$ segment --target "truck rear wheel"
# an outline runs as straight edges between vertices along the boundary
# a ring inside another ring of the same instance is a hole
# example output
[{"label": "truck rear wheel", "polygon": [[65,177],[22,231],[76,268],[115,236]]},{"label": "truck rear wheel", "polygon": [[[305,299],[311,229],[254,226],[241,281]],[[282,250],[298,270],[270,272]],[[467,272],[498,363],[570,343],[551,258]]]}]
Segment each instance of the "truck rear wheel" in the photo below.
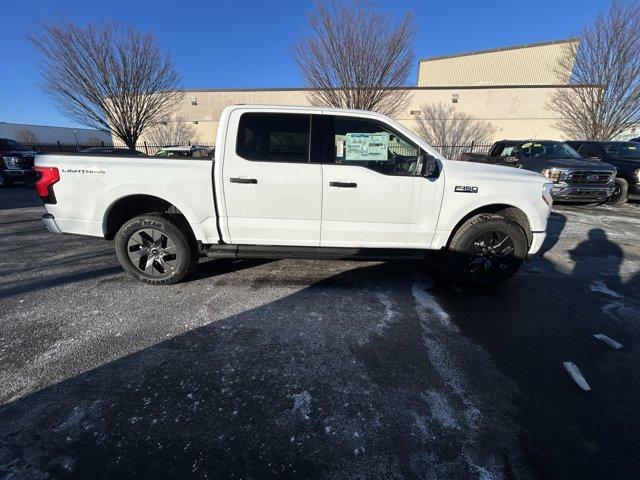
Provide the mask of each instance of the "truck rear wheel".
[{"label": "truck rear wheel", "polygon": [[497,215],[479,214],[466,221],[455,233],[450,243],[447,253],[447,262],[448,270],[454,281],[467,285],[478,286],[488,286],[503,282],[516,273],[526,257],[528,250],[528,242],[525,233],[519,225],[511,220]]},{"label": "truck rear wheel", "polygon": [[127,221],[119,230],[115,237],[115,245],[117,257],[123,269],[135,278],[150,284],[171,284],[178,283],[190,272],[194,269],[198,261],[198,250],[195,240],[186,226],[178,219],[173,219],[171,215],[159,213],[153,213],[139,216]]}]

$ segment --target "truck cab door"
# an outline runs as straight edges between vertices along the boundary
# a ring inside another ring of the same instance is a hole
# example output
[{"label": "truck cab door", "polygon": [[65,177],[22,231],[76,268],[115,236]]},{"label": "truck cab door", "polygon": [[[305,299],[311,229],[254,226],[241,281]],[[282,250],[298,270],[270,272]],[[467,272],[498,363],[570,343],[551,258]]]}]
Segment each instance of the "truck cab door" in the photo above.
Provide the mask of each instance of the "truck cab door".
[{"label": "truck cab door", "polygon": [[436,198],[438,177],[426,178],[421,175],[421,149],[385,124],[374,119],[337,115],[325,115],[322,174],[322,207],[321,246],[332,247],[397,248],[424,248],[429,246],[434,233],[438,210]]},{"label": "truck cab door", "polygon": [[322,173],[319,161],[312,162],[312,154],[320,145],[321,131],[314,137],[319,140],[312,142],[312,131],[316,128],[312,119],[320,117],[312,114],[281,111],[245,111],[240,109],[230,112],[222,166],[222,184],[224,203],[220,208],[221,222],[226,222],[226,228],[232,244],[318,246],[320,241],[322,182]]}]

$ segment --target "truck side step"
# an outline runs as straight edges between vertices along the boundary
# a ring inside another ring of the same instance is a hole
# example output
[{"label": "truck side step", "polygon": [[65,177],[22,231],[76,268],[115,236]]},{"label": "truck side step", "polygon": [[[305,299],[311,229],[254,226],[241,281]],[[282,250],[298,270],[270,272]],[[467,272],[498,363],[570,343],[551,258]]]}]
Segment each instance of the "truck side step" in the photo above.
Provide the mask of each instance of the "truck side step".
[{"label": "truck side step", "polygon": [[214,258],[255,259],[312,259],[355,260],[423,260],[428,257],[426,250],[414,249],[345,248],[333,247],[314,247],[280,246],[244,245],[211,245],[205,247],[202,253],[208,257]]}]

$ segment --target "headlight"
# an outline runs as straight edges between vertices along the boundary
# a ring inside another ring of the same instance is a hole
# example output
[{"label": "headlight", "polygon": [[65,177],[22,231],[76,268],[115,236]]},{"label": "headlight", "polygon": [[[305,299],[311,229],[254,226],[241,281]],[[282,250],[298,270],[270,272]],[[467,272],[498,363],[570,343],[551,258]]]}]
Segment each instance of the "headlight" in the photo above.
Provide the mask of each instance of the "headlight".
[{"label": "headlight", "polygon": [[639,183],[640,181],[640,169],[636,169],[635,171],[635,175]]},{"label": "headlight", "polygon": [[550,169],[544,169],[541,174],[548,178],[554,182],[557,182],[564,178],[565,171],[552,168]]}]

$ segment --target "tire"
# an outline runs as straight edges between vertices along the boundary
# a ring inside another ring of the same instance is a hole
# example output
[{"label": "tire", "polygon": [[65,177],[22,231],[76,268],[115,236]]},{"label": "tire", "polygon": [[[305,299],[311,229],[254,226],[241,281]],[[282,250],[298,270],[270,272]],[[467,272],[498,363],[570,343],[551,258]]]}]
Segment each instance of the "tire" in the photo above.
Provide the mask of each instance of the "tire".
[{"label": "tire", "polygon": [[621,205],[627,202],[628,198],[628,183],[625,179],[621,178],[615,178],[615,189],[613,194],[607,199],[605,203],[611,205]]},{"label": "tire", "polygon": [[146,283],[158,285],[174,284],[179,282],[197,266],[199,255],[196,241],[187,224],[178,217],[161,213],[152,213],[138,216],[129,220],[120,228],[115,237],[115,248],[118,259],[124,270],[135,278]]},{"label": "tire", "polygon": [[0,188],[4,187],[8,187],[12,185],[12,181],[8,179],[1,173],[0,174]]},{"label": "tire", "polygon": [[488,286],[497,284],[505,281],[515,274],[522,264],[528,252],[528,243],[526,235],[522,228],[515,222],[502,216],[486,214],[479,214],[466,221],[455,233],[451,239],[447,253],[447,269],[454,282],[471,286]]}]

